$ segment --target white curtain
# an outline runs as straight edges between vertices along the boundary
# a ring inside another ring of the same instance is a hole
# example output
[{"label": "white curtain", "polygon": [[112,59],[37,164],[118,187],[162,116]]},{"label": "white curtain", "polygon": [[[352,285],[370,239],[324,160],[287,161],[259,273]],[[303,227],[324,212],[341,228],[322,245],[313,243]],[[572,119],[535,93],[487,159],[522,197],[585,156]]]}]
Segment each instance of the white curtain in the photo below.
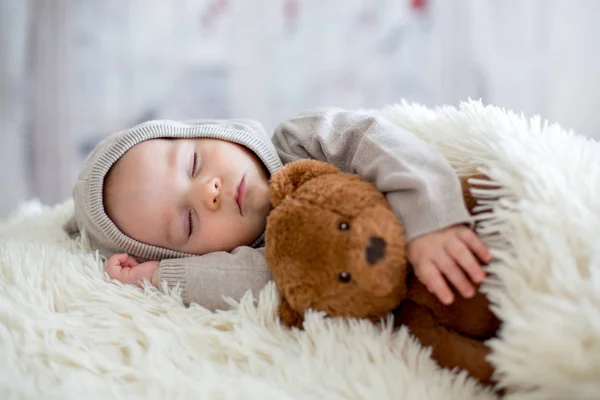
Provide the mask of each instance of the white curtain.
[{"label": "white curtain", "polygon": [[27,130],[24,105],[27,100],[25,93],[26,58],[27,54],[28,30],[28,9],[29,4],[27,0],[20,1],[0,0],[0,216],[4,215],[14,208],[19,202],[28,197],[31,193],[28,182],[30,181],[30,169],[25,166],[32,162],[30,150],[26,136]]},{"label": "white curtain", "polygon": [[436,102],[455,103],[467,97],[481,98],[486,102],[529,115],[538,114],[580,134],[600,139],[600,114],[597,110],[600,102],[600,3],[595,0],[501,0],[459,0],[447,1],[437,0],[435,4],[435,35],[440,58],[436,65],[440,72],[436,76],[442,80],[437,84]]},{"label": "white curtain", "polygon": [[67,199],[84,157],[98,140],[110,133],[149,118],[245,117],[258,119],[271,131],[279,120],[309,108],[325,105],[375,108],[404,98],[429,105],[456,103],[470,96],[530,115],[537,113],[588,136],[600,137],[599,91],[600,51],[597,41],[600,3],[594,0],[433,0],[422,2],[405,0],[113,0],[0,0],[0,188],[0,217],[26,198],[37,197],[49,205]]}]

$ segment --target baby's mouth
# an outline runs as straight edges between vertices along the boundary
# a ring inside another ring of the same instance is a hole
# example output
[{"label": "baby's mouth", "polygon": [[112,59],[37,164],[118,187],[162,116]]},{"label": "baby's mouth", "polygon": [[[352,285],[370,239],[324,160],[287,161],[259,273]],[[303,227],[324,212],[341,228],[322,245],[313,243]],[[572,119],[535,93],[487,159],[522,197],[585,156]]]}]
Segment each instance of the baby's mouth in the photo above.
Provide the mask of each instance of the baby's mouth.
[{"label": "baby's mouth", "polygon": [[246,184],[245,175],[243,175],[241,180],[237,187],[235,198],[240,214],[241,215],[243,216],[243,204],[245,196],[246,190]]}]

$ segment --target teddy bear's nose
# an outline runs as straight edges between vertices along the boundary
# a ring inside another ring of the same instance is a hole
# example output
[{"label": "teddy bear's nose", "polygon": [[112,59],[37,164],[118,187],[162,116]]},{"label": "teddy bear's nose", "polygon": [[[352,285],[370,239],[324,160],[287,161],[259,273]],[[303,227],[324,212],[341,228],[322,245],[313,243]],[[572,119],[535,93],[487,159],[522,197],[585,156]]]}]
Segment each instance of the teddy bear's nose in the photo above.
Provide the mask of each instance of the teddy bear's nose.
[{"label": "teddy bear's nose", "polygon": [[380,237],[374,236],[370,236],[368,244],[365,250],[365,255],[366,259],[369,264],[373,265],[380,261],[385,256],[386,244],[385,240]]}]

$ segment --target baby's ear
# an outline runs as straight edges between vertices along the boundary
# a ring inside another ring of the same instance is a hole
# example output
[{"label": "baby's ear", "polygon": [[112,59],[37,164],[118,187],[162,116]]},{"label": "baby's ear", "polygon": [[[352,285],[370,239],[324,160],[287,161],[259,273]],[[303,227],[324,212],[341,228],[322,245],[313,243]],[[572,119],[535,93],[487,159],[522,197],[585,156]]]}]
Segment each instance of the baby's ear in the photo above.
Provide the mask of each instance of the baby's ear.
[{"label": "baby's ear", "polygon": [[294,193],[302,185],[312,179],[323,175],[339,173],[342,171],[330,164],[320,161],[308,159],[303,159],[288,164],[283,167],[272,176],[270,184],[270,199],[273,206],[276,206],[288,196]]}]

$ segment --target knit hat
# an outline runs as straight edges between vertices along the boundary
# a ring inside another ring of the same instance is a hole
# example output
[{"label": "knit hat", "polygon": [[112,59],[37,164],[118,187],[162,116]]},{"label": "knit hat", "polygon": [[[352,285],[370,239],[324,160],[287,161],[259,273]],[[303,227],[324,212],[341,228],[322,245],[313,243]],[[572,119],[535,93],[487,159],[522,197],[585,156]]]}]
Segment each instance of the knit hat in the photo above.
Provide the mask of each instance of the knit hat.
[{"label": "knit hat", "polygon": [[[159,260],[170,258],[181,258],[194,255],[136,241],[122,232],[106,214],[103,202],[103,185],[105,176],[116,161],[135,145],[146,140],[160,138],[210,138],[226,140],[245,146],[256,154],[272,175],[281,167],[281,161],[269,137],[257,121],[233,119],[229,120],[210,120],[181,121],[159,120],[146,122],[129,129],[113,134],[102,141],[87,157],[73,190],[74,215],[63,227],[71,237],[79,235],[84,236],[94,250],[98,250],[101,256],[108,258],[116,253],[128,253],[140,261]],[[256,247],[262,242],[262,235],[252,245]]]}]

